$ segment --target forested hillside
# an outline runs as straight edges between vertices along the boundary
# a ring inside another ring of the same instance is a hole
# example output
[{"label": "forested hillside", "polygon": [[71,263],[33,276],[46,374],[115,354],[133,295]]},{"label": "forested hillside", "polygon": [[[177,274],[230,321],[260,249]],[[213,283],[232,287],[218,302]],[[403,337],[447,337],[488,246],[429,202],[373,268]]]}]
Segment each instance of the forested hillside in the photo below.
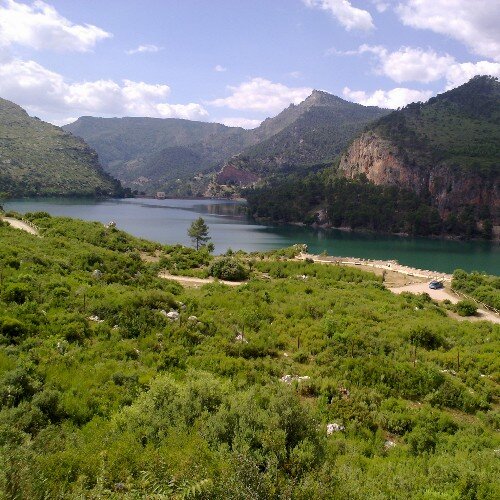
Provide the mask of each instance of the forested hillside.
[{"label": "forested hillside", "polygon": [[446,235],[492,238],[494,226],[500,224],[500,85],[496,79],[488,77],[476,77],[466,84],[431,99],[426,103],[415,103],[382,118],[368,127],[354,140],[338,162],[323,172],[306,178],[299,175],[274,177],[267,183],[245,193],[249,203],[251,213],[257,217],[286,222],[294,221],[315,222],[328,225],[425,235]]},{"label": "forested hillside", "polygon": [[104,172],[99,164],[97,154],[82,140],[72,136],[58,127],[29,116],[21,107],[9,101],[0,98],[0,193],[9,196],[121,196],[123,191],[119,182]]},{"label": "forested hillside", "polygon": [[425,103],[414,103],[383,118],[367,129],[350,147],[342,158],[339,167],[342,173],[348,177],[354,177],[363,172],[375,184],[397,186],[412,190],[429,203],[436,207],[442,217],[453,216],[459,217],[472,209],[476,221],[485,220],[500,225],[500,84],[496,78],[480,76],[457,88],[441,94]]},{"label": "forested hillside", "polygon": [[204,273],[214,259],[207,251],[164,246],[131,237],[115,228],[38,213],[25,216],[39,227],[41,238],[0,224],[0,496],[7,498],[231,498],[352,499],[465,498],[492,499],[500,497],[498,415],[500,326],[486,322],[457,322],[426,295],[392,295],[375,275],[349,268],[288,260],[298,249],[265,254],[234,254],[228,258],[239,263],[252,278],[236,288],[215,283],[191,290],[157,277],[158,271]]}]

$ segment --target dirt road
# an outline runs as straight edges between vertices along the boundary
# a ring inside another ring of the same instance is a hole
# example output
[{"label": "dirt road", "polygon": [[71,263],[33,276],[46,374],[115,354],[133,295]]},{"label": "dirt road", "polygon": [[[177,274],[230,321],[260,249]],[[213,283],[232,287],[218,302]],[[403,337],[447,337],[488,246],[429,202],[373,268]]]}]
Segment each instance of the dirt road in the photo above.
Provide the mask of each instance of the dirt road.
[{"label": "dirt road", "polygon": [[39,232],[36,229],[24,222],[15,218],[7,217],[2,217],[2,220],[6,222],[12,226],[13,227],[18,229],[23,230],[33,235],[38,236],[39,236]]},{"label": "dirt road", "polygon": [[[184,286],[191,287],[198,287],[202,286],[206,284],[213,283],[216,281],[214,278],[201,278],[185,276],[181,276],[173,275],[169,273],[165,272],[160,272],[159,277],[176,281],[180,284]],[[245,282],[236,282],[220,280],[216,282],[231,286],[239,286]]]},{"label": "dirt road", "polygon": [[[428,282],[424,283],[417,283],[409,285],[389,288],[390,291],[397,294],[404,292],[408,292],[416,294],[427,293],[433,300],[442,301],[446,299],[450,300],[452,303],[456,303],[462,299],[446,288],[435,290],[428,288]],[[500,317],[493,312],[482,309],[478,309],[476,316],[466,317],[462,317],[454,313],[449,314],[454,318],[460,320],[465,320],[474,321],[485,320],[500,324]]]}]

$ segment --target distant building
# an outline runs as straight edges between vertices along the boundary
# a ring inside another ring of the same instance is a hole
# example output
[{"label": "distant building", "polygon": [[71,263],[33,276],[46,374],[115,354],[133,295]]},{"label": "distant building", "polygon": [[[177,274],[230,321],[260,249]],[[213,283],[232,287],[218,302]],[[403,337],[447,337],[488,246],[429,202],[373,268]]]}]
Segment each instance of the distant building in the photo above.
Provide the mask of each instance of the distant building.
[{"label": "distant building", "polygon": [[156,194],[156,198],[159,199],[165,199],[166,197],[165,192],[157,192]]}]

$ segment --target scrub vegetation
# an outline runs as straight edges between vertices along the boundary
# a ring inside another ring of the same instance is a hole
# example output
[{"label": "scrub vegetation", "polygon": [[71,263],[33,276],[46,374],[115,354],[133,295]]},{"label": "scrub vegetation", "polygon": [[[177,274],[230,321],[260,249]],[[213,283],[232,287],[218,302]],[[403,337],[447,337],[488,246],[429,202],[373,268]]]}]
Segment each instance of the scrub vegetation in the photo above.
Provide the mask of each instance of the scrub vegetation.
[{"label": "scrub vegetation", "polygon": [[[266,254],[235,253],[216,259],[206,250],[161,245],[134,238],[113,227],[39,213],[26,215],[40,230],[40,238],[0,224],[0,498],[76,498],[387,499],[492,499],[500,496],[498,387],[500,328],[490,322],[456,322],[426,295],[392,295],[374,274],[346,267],[290,260],[299,247]],[[216,282],[190,290],[156,276],[162,268],[194,273],[241,268],[249,280],[234,288]]]}]

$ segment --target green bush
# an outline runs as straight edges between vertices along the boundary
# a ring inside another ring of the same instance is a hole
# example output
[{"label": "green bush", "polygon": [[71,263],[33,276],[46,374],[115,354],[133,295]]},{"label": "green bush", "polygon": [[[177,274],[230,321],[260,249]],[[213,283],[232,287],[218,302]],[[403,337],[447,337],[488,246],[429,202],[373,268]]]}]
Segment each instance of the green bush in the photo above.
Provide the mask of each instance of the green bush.
[{"label": "green bush", "polygon": [[248,270],[245,267],[240,261],[233,257],[221,257],[212,262],[209,267],[209,275],[219,279],[230,281],[239,281],[247,279],[249,274]]},{"label": "green bush", "polygon": [[29,285],[22,283],[14,283],[6,286],[3,292],[2,296],[6,302],[13,302],[19,304],[21,304],[28,300],[32,295],[32,289]]},{"label": "green bush", "polygon": [[0,334],[1,334],[11,341],[16,340],[26,333],[27,329],[24,323],[14,318],[5,317],[7,318],[0,318]]},{"label": "green bush", "polygon": [[455,305],[455,309],[458,314],[465,317],[475,315],[477,312],[477,307],[475,303],[469,300],[461,300]]}]

